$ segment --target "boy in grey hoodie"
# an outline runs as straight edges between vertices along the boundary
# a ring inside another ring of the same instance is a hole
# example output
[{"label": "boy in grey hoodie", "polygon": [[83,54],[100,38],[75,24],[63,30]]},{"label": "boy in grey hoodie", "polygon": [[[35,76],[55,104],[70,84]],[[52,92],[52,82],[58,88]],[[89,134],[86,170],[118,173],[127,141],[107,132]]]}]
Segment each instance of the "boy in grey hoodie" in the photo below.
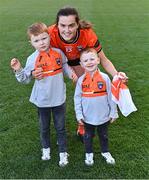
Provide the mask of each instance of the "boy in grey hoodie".
[{"label": "boy in grey hoodie", "polygon": [[22,68],[21,64],[19,60],[15,58],[12,59],[10,64],[15,73],[16,78],[19,82],[24,83],[28,83],[32,80],[34,73],[40,71],[40,74],[38,74],[38,79],[35,80],[30,98],[30,102],[36,105],[38,109],[38,113],[40,126],[40,133],[42,148],[42,160],[50,160],[50,139],[49,134],[50,129],[51,113],[52,113],[54,124],[56,130],[59,149],[59,158],[60,156],[59,165],[64,166],[68,164],[68,157],[66,145],[65,117],[65,109],[66,91],[66,87],[64,82],[63,71],[71,80],[72,78],[76,82],[77,78],[75,74],[72,70],[67,63],[67,59],[63,52],[59,49],[50,47],[50,38],[48,32],[47,26],[43,23],[34,23],[28,28],[27,33],[31,43],[35,50],[27,59],[25,68]]},{"label": "boy in grey hoodie", "polygon": [[110,121],[113,122],[118,116],[116,104],[112,101],[111,96],[111,84],[110,79],[107,74],[100,72],[97,65],[101,62],[95,49],[91,48],[86,48],[88,49],[83,50],[81,54],[80,59],[81,66],[85,69],[85,73],[78,79],[75,91],[74,100],[76,116],[77,120],[80,125],[84,126],[85,132],[83,137],[83,141],[85,146],[85,165],[94,165],[93,152],[93,145],[92,145],[94,133],[95,133],[95,127],[97,130],[100,141],[101,149],[101,155],[105,158],[107,163],[111,164],[115,164],[115,160],[110,153],[108,147],[108,125]]}]

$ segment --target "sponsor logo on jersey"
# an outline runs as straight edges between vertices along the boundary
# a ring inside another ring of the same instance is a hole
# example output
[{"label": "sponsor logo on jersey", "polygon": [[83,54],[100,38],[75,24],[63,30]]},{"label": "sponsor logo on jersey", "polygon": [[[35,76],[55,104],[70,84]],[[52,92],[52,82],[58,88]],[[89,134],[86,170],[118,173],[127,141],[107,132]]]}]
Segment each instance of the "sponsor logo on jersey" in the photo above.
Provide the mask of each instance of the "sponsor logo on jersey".
[{"label": "sponsor logo on jersey", "polygon": [[67,46],[65,47],[66,51],[67,52],[72,52],[72,46]]}]

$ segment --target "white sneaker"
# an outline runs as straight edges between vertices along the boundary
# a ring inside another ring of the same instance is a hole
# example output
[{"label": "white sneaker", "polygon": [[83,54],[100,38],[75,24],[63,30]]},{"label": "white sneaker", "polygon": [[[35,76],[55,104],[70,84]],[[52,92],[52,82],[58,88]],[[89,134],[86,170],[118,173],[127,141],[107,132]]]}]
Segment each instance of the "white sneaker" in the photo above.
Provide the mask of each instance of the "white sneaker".
[{"label": "white sneaker", "polygon": [[50,160],[51,156],[50,158],[50,148],[43,148],[42,151],[42,155],[41,159],[44,160]]},{"label": "white sneaker", "polygon": [[63,153],[59,153],[60,161],[59,162],[59,166],[63,167],[67,165],[68,163],[68,153],[66,152],[61,152]]},{"label": "white sneaker", "polygon": [[85,156],[86,160],[85,158],[85,164],[89,166],[92,166],[94,163],[93,157],[93,153],[86,153]]},{"label": "white sneaker", "polygon": [[107,164],[111,164],[114,165],[115,164],[115,160],[109,152],[105,152],[107,153],[101,153],[101,154],[104,158],[106,160]]}]

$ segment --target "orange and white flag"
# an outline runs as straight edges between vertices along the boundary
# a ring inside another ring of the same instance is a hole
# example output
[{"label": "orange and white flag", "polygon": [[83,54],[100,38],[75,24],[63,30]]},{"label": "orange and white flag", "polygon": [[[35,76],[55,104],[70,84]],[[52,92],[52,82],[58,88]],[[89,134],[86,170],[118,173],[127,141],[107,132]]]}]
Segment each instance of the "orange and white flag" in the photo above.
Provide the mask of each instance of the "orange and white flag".
[{"label": "orange and white flag", "polygon": [[129,89],[126,85],[126,84],[123,83],[122,80],[123,73],[118,73],[118,75],[115,75],[112,81],[112,85],[111,89],[112,93],[112,99],[118,106],[121,112],[125,117],[129,115],[131,113],[135,111],[137,111],[137,109],[133,102]]}]

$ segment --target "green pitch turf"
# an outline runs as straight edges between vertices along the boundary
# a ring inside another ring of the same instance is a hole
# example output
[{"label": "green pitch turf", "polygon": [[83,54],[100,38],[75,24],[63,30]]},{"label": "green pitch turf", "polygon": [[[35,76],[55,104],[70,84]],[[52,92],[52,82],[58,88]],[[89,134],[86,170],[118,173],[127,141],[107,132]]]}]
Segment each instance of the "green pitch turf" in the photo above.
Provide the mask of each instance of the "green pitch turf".
[{"label": "green pitch turf", "polygon": [[[0,179],[49,179],[53,178],[66,179],[93,179],[149,179],[149,111],[149,97],[148,93],[149,89],[149,60],[149,0],[53,0],[0,0]],[[35,22],[41,21],[49,25],[55,22],[55,17],[58,9],[65,5],[71,5],[75,7],[79,10],[81,18],[91,21],[102,45],[105,53],[113,63],[118,70],[126,72],[129,78],[129,87],[138,111],[125,118],[121,114],[118,120],[109,127],[109,141],[110,150],[116,161],[116,166],[108,166],[101,157],[97,136],[95,137],[94,141],[95,163],[93,167],[86,167],[84,164],[84,147],[79,141],[76,136],[76,125],[75,116],[73,108],[73,100],[74,86],[70,80],[66,80],[67,86],[67,118],[66,123],[68,138],[69,165],[64,168],[58,167],[58,149],[56,143],[56,137],[52,122],[51,127],[52,131],[51,135],[52,147],[51,160],[46,162],[40,161],[41,149],[39,139],[39,129],[36,108],[29,102],[29,98],[33,83],[26,85],[19,84],[16,80],[9,66],[11,58],[16,57],[20,59],[23,65],[25,65],[26,57],[33,52],[33,50],[27,39],[26,32],[27,27]]]}]

